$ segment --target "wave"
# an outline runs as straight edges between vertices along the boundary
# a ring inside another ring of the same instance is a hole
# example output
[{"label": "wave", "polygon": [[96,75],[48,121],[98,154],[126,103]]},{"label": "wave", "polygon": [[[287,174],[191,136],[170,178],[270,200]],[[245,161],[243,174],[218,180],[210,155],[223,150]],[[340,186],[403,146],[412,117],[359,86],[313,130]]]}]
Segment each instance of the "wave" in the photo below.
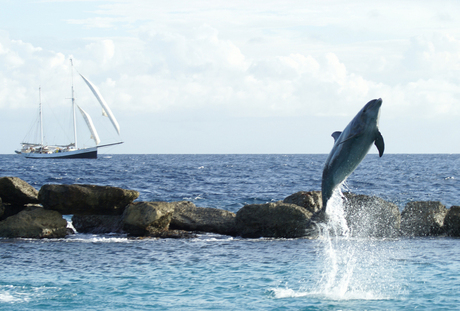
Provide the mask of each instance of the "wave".
[{"label": "wave", "polygon": [[324,300],[324,299],[337,301],[340,300],[388,300],[392,298],[379,293],[377,293],[370,291],[357,291],[344,293],[338,292],[307,291],[302,289],[296,290],[288,288],[275,288],[270,290],[273,294],[274,298],[278,299],[289,298],[301,298],[303,297],[316,298],[320,300]]}]

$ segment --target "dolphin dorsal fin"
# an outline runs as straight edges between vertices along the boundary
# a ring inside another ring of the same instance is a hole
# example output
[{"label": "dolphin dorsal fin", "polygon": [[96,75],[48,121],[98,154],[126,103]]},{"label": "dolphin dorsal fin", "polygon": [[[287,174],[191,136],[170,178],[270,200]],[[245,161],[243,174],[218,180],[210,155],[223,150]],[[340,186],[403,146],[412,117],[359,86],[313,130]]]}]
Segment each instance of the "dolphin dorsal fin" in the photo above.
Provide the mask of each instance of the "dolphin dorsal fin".
[{"label": "dolphin dorsal fin", "polygon": [[381,157],[383,155],[384,151],[384,142],[383,137],[379,131],[377,131],[376,137],[374,143],[376,146],[379,152],[379,156]]},{"label": "dolphin dorsal fin", "polygon": [[335,132],[331,134],[333,135],[330,135],[334,138],[334,142],[336,142],[339,137],[340,136],[342,132],[338,131]]}]

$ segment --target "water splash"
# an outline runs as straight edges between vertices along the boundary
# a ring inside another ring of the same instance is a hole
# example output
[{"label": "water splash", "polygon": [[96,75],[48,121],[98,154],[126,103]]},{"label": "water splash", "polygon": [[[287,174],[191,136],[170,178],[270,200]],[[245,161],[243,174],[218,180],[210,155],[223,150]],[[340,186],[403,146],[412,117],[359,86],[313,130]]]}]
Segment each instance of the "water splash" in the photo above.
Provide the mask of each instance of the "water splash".
[{"label": "water splash", "polygon": [[317,252],[322,263],[318,282],[315,291],[310,293],[327,299],[338,300],[361,299],[365,300],[374,299],[387,299],[387,291],[383,290],[387,287],[388,275],[388,263],[386,253],[386,248],[378,248],[382,245],[378,240],[353,238],[350,230],[347,224],[344,206],[345,199],[342,194],[342,189],[337,189],[327,204],[327,222],[320,225],[319,242]]},{"label": "water splash", "polygon": [[318,224],[320,231],[320,238],[328,239],[341,236],[346,237],[350,236],[350,230],[348,226],[346,221],[343,200],[343,195],[340,186],[333,194],[329,200],[326,212],[327,218],[326,223],[322,223]]}]

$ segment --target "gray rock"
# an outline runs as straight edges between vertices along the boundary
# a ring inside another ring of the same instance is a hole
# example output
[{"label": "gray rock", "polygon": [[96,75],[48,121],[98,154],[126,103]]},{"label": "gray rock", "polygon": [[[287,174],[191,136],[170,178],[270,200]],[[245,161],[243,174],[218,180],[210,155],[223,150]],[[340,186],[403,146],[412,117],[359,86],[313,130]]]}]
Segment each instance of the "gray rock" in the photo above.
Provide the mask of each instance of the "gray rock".
[{"label": "gray rock", "polygon": [[17,214],[10,217],[0,222],[0,237],[17,238],[62,238],[66,236],[67,232],[66,228],[67,222],[62,216],[61,214],[55,211],[46,210],[42,208],[34,208],[30,209],[26,209]]},{"label": "gray rock", "polygon": [[39,203],[38,196],[38,191],[33,187],[22,179],[15,177],[2,177],[0,180],[0,196],[5,203],[9,203],[18,205],[22,205],[30,203]]},{"label": "gray rock", "polygon": [[452,236],[459,237],[460,235],[460,206],[451,206],[451,207],[448,211],[444,220],[444,229],[447,235]]},{"label": "gray rock", "polygon": [[174,211],[174,204],[165,202],[135,202],[127,206],[123,215],[123,228],[130,236],[147,236],[156,234],[156,233],[168,230]]},{"label": "gray rock", "polygon": [[351,193],[345,193],[344,208],[346,221],[352,235],[356,237],[394,237],[398,236],[401,222],[401,216],[397,205],[393,204],[375,196],[358,195]]},{"label": "gray rock", "polygon": [[102,234],[103,233],[121,233],[123,228],[122,215],[72,215],[72,223],[77,232],[82,233]]},{"label": "gray rock", "polygon": [[310,227],[312,213],[297,205],[280,202],[275,203],[257,204],[247,205],[241,208],[236,215],[236,226],[237,234],[246,238],[270,237],[281,238],[292,238],[301,237],[306,235],[306,230]]},{"label": "gray rock", "polygon": [[95,215],[121,215],[127,205],[134,201],[139,195],[138,191],[124,189],[116,187],[89,185],[64,185],[48,184],[41,187],[38,196],[45,209],[56,210],[62,214]]},{"label": "gray rock", "polygon": [[444,219],[447,213],[447,210],[445,206],[439,202],[435,201],[420,201],[407,203],[401,214],[401,234],[408,236],[432,236],[441,234],[443,230]]},{"label": "gray rock", "polygon": [[321,210],[322,206],[322,202],[321,191],[311,191],[307,192],[305,191],[301,191],[286,197],[283,201],[284,203],[293,204],[306,208],[310,212],[314,214],[315,213]]},{"label": "gray rock", "polygon": [[196,207],[192,202],[184,201],[180,202],[173,202],[175,209],[170,225],[171,229],[176,229],[188,231],[200,231],[217,233],[225,235],[236,235],[235,222],[236,215],[229,211],[211,208]]}]

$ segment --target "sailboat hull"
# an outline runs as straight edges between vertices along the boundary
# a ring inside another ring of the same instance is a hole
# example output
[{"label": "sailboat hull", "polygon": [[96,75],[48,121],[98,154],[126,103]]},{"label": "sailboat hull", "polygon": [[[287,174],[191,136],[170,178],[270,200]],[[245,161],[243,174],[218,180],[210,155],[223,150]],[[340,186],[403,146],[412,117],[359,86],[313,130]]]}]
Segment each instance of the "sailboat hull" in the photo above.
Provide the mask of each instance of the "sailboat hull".
[{"label": "sailboat hull", "polygon": [[96,159],[97,157],[97,147],[90,147],[92,148],[79,149],[77,150],[67,151],[48,153],[29,153],[23,155],[27,158],[40,159],[64,159],[79,158]]}]

